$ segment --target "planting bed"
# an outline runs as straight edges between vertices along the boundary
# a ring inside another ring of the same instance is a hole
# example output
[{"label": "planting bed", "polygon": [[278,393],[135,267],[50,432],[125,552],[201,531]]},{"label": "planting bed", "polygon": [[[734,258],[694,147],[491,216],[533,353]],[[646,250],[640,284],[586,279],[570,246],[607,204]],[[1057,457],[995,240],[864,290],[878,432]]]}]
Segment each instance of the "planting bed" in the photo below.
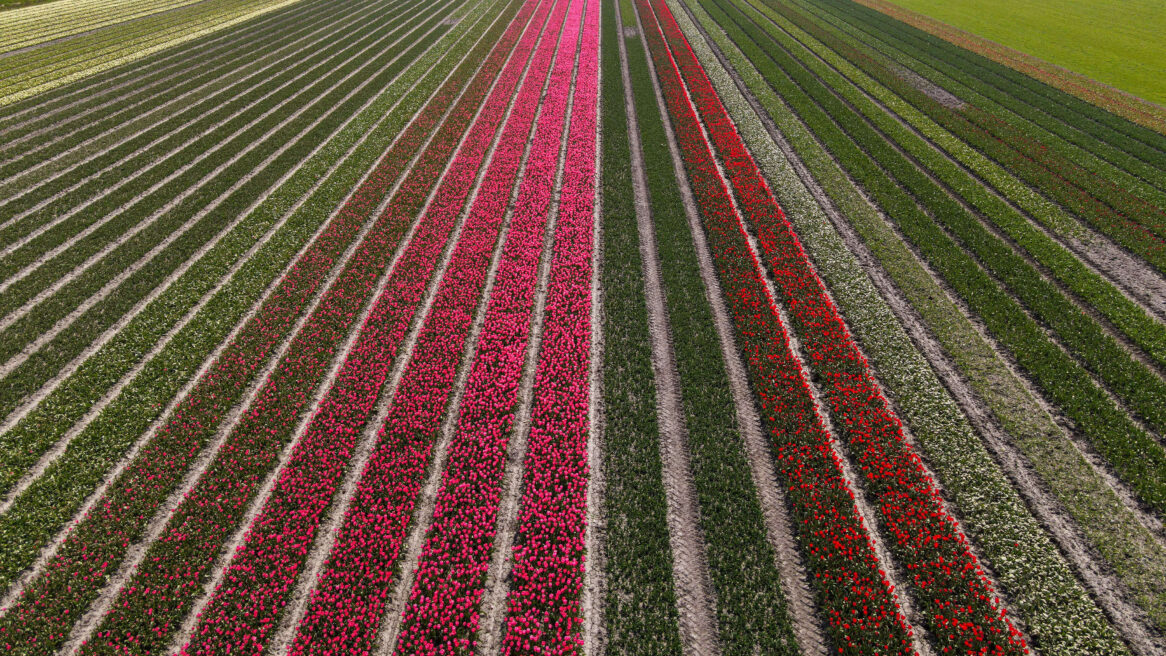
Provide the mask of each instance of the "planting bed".
[{"label": "planting bed", "polygon": [[977,53],[996,52],[875,0],[160,0],[144,3],[57,0],[1,14],[0,107],[0,654],[641,654],[1166,655],[1166,135],[1117,114],[1043,82]]}]

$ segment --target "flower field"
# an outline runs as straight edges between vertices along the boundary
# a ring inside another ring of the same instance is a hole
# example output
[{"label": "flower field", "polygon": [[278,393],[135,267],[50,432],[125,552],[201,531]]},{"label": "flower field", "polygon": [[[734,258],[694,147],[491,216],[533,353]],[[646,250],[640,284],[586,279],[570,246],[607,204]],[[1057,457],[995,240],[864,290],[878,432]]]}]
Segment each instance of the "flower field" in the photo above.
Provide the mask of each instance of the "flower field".
[{"label": "flower field", "polygon": [[153,0],[143,3],[54,0],[0,13],[0,593],[0,653],[27,654],[854,655],[1166,655],[1166,136],[967,49],[963,34],[852,0]]}]

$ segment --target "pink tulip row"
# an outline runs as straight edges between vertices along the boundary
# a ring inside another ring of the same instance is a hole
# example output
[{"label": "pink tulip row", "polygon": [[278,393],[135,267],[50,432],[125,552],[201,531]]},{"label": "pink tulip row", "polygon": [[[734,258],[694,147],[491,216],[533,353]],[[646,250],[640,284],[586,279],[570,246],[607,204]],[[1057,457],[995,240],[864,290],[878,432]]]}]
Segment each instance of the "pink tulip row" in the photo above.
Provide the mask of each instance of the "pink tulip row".
[{"label": "pink tulip row", "polygon": [[[495,532],[507,446],[513,432],[520,380],[530,336],[539,265],[557,168],[565,112],[581,19],[580,0],[574,1],[559,45],[554,38],[545,40],[538,55],[548,61],[557,56],[519,194],[507,240],[464,395],[437,498],[433,520],[418,565],[396,652],[400,654],[462,654],[475,648],[479,620],[478,610]],[[568,0],[559,1],[556,11],[560,18],[568,9]]]},{"label": "pink tulip row", "polygon": [[[258,486],[289,438],[307,399],[372,292],[377,278],[459,141],[466,122],[501,67],[504,54],[518,37],[515,31],[492,66],[486,66],[468,90],[461,108],[446,122],[393,199],[393,211],[382,215],[324,297],[211,465],[168,522],[170,527],[148,552],[146,562],[125,587],[85,651],[89,653],[131,651],[141,652],[166,644],[226,540],[243,515]],[[409,127],[340,213],[360,226],[360,221],[372,213],[440,120],[449,104],[469,81],[466,74],[449,80]]]},{"label": "pink tulip row", "polygon": [[[507,64],[445,176],[410,245],[395,266],[384,292],[374,305],[335,380],[317,409],[258,517],[253,522],[207,607],[202,614],[184,654],[222,654],[230,650],[261,653],[293,586],[324,514],[393,364],[399,346],[421,302],[429,280],[447,244],[519,80],[535,32],[528,32]],[[467,123],[473,112],[450,120]],[[390,213],[399,211],[390,203]]]},{"label": "pink tulip row", "polygon": [[587,450],[589,395],[591,288],[594,209],[600,1],[588,0],[577,72],[554,248],[547,294],[543,335],[536,373],[528,451],[524,465],[524,488],[519,516],[503,647],[503,654],[575,654],[582,648],[580,599],[583,580],[588,471]]},{"label": "pink tulip row", "polygon": [[666,4],[658,2],[652,3],[671,48],[672,64],[683,74],[739,200],[743,215],[757,231],[762,254],[775,277],[775,289],[800,333],[811,367],[822,376],[823,390],[843,442],[864,474],[860,482],[871,496],[889,538],[888,546],[910,576],[921,610],[939,646],[966,653],[1019,654],[1027,651],[1023,640],[1007,618],[955,519],[946,512],[936,489],[917,454],[904,438],[902,427],[875,383],[873,374],[834,307],[791,226],[736,131],[716,93]]},{"label": "pink tulip row", "polygon": [[[531,65],[473,205],[445,277],[419,335],[418,342],[377,438],[377,445],[362,475],[336,542],[297,633],[292,654],[347,654],[371,648],[398,570],[402,543],[407,535],[417,499],[473,319],[473,310],[486,280],[487,271],[539,103],[539,97],[550,66],[549,51],[540,51]],[[537,166],[532,154],[548,142],[557,149],[563,117],[547,113],[539,123],[528,168]],[[563,14],[561,5],[550,19],[543,42],[553,40]],[[541,23],[552,5],[545,2],[534,22]]]},{"label": "pink tulip row", "polygon": [[[401,136],[362,185],[330,222],[206,373],[88,515],[73,529],[43,573],[32,581],[0,625],[4,643],[37,644],[45,653],[52,652],[124,558],[130,544],[139,539],[149,519],[181,480],[185,472],[275,347],[285,338],[312,295],[426,139],[467,80],[451,78]],[[141,639],[162,640],[173,627],[161,609],[183,606],[170,600],[171,591],[183,590],[183,600],[193,593],[189,585],[157,585],[168,578],[158,569],[145,568],[142,580],[128,585],[107,624],[106,639],[93,642],[87,651],[113,650],[118,644],[141,646]],[[389,253],[407,227],[407,222],[391,222],[383,216],[361,256],[348,264],[347,270],[368,273],[375,252]],[[346,333],[362,300],[348,289],[339,296],[350,309],[332,308],[332,330]],[[221,531],[230,530],[227,516],[215,517]],[[414,176],[421,182],[433,181],[431,174]],[[446,148],[445,158],[457,139],[455,135]],[[308,383],[317,377],[298,379]]]}]

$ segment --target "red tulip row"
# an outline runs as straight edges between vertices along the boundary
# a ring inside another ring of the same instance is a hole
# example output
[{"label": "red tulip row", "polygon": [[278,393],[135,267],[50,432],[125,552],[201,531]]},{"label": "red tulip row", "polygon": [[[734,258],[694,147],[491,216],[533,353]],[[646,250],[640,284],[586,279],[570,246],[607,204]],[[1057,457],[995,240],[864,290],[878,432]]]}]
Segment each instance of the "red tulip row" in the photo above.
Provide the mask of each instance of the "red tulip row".
[{"label": "red tulip row", "polygon": [[[179,404],[169,421],[161,427],[93,508],[71,532],[41,574],[31,581],[16,604],[0,620],[0,644],[36,645],[35,652],[52,653],[122,561],[130,544],[140,539],[150,518],[176,487],[191,464],[275,348],[285,338],[310,299],[415,154],[465,82],[465,76],[450,78],[426,110],[409,126],[371,174],[287,274],[197,384]],[[147,624],[152,632],[168,625],[149,619],[167,593],[153,594],[154,587],[141,588],[136,583],[130,585],[117,606],[117,612],[136,616],[132,630],[119,632],[119,643],[133,644],[151,633],[139,628]],[[361,256],[350,261],[341,280],[353,272],[376,276],[369,259],[376,252],[390,253],[409,224],[382,219]],[[330,329],[346,333],[362,300],[347,287],[338,287],[334,298],[352,309],[327,315]],[[152,598],[148,605],[130,607],[129,591]],[[90,644],[91,651],[109,643],[108,639]],[[165,580],[165,576],[153,576],[151,582]],[[110,618],[121,629],[129,626]],[[302,382],[315,381],[317,377],[303,377]],[[445,150],[457,143],[456,134]]]},{"label": "red tulip row", "polygon": [[[660,67],[667,67],[676,89],[672,95],[693,109],[676,74],[682,72],[738,198],[742,214],[757,232],[762,254],[774,276],[776,290],[799,333],[812,371],[819,379],[841,437],[862,476],[861,481],[874,502],[892,552],[908,574],[924,618],[941,650],[967,653],[1016,654],[1027,652],[1024,642],[1005,614],[955,519],[948,514],[918,455],[904,439],[901,425],[878,388],[871,371],[827,295],[792,228],[739,137],[720,100],[665,3],[653,3],[672,50],[670,55],[658,29],[653,30],[653,53]],[[735,230],[743,247],[744,231],[734,213],[717,217],[727,223],[721,230]],[[713,238],[717,259],[725,259],[727,239]],[[647,0],[639,0],[647,11]]]},{"label": "red tulip row", "polygon": [[[377,445],[362,475],[340,532],[292,647],[292,654],[347,654],[371,648],[398,570],[401,546],[409,530],[417,498],[473,320],[473,311],[486,280],[488,266],[511,195],[551,61],[552,49],[540,50],[522,86],[443,281],[377,439]],[[555,170],[545,171],[535,154],[548,149],[558,150],[564,114],[545,104],[519,194],[519,204],[530,200],[530,189],[549,200]],[[552,42],[566,6],[561,4],[550,22],[543,43]],[[520,219],[513,236],[521,238],[521,232],[537,226]],[[556,65],[551,84],[563,83],[563,69]],[[543,16],[549,11],[551,3],[543,4]]]},{"label": "red tulip row", "polygon": [[573,5],[560,44],[546,40],[544,57],[558,56],[539,120],[554,121],[553,131],[540,135],[539,142],[533,145],[512,222],[471,369],[435,506],[434,517],[422,551],[396,651],[400,654],[459,654],[474,649],[479,623],[478,610],[495,533],[507,447],[513,430],[519,386],[530,336],[538,274],[560,150],[562,127],[581,19],[580,0],[560,0],[557,11],[563,13]]},{"label": "red tulip row", "polygon": [[[385,289],[370,312],[353,347],[283,470],[264,506],[252,524],[197,625],[184,654],[219,654],[234,650],[261,653],[303,565],[324,512],[330,504],[347,463],[391,369],[399,347],[419,307],[431,277],[464,208],[468,196],[506,112],[542,26],[540,11],[502,72],[444,178],[409,247],[395,265]],[[449,120],[464,125],[473,118],[474,106],[467,106]],[[390,202],[388,213],[398,213],[396,205]],[[435,179],[439,172],[430,170],[426,178]]]},{"label": "red tulip row", "polygon": [[822,618],[827,624],[834,654],[913,654],[910,630],[882,569],[843,473],[798,362],[790,349],[787,334],[733,213],[729,195],[668,52],[664,45],[648,0],[636,1],[659,77],[665,101],[713,251],[714,260],[737,331],[764,426],[770,437],[776,468],[785,485]]},{"label": "red tulip row", "polygon": [[[447,120],[391,202],[392,211],[381,216],[299,333],[208,469],[168,521],[169,527],[147,553],[146,563],[125,586],[85,652],[142,651],[166,644],[221,549],[241,518],[265,474],[275,465],[279,452],[290,438],[305,402],[369,298],[379,277],[457,144],[465,126],[465,120],[486,93],[526,16],[521,16],[490,65],[483,68],[466,93],[460,108]],[[352,236],[374,210],[437,125],[448,106],[469,81],[481,58],[470,57],[438,92],[340,212],[337,225],[352,224]],[[190,424],[170,426],[175,435],[183,435]],[[165,465],[175,461],[156,461],[155,469],[165,473]],[[110,554],[88,551],[90,560]],[[333,232],[326,232],[320,243],[330,243]],[[315,271],[312,280],[321,280],[323,271]],[[491,44],[481,44],[482,55]],[[209,405],[212,399],[202,398],[200,402]]]},{"label": "red tulip row", "polygon": [[[554,244],[545,308],[543,332],[536,374],[527,457],[524,464],[524,488],[519,515],[503,648],[503,654],[577,654],[582,648],[580,595],[583,581],[588,470],[587,449],[588,426],[592,257],[594,216],[600,1],[587,0]],[[583,13],[583,7],[575,4],[571,13]],[[553,162],[554,154],[548,153],[544,161]]]}]

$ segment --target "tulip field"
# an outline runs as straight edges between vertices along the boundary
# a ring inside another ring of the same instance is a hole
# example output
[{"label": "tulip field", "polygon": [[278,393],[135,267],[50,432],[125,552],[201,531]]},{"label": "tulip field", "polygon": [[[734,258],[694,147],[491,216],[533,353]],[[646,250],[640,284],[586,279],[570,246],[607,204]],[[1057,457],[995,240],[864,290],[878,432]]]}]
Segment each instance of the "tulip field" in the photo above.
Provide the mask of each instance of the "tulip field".
[{"label": "tulip field", "polygon": [[1031,57],[1015,67],[991,44],[875,0],[53,0],[0,10],[0,653],[113,655],[904,655],[1166,656],[1166,142],[1156,105],[1085,83]]}]

